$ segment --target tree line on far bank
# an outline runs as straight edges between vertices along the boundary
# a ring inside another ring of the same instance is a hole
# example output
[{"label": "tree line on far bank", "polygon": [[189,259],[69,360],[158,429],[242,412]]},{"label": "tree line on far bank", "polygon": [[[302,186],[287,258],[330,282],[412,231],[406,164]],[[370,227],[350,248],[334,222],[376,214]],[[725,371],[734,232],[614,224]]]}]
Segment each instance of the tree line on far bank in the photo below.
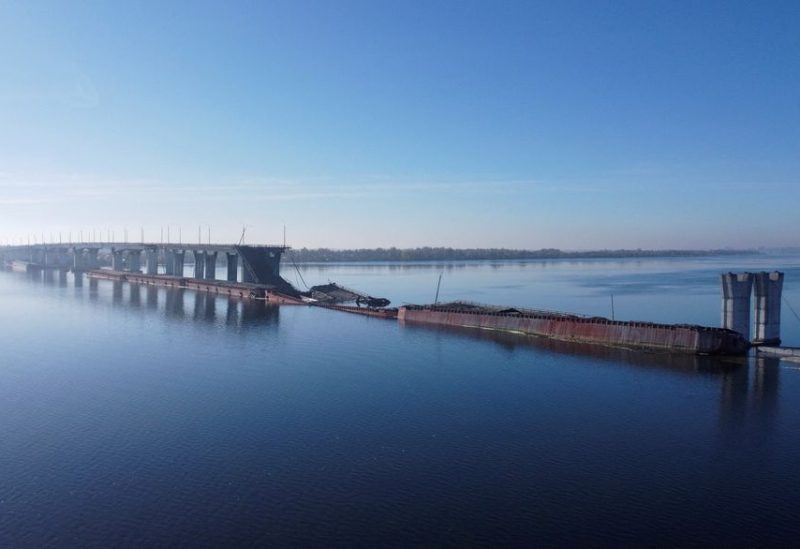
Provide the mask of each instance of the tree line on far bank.
[{"label": "tree line on far bank", "polygon": [[392,247],[386,248],[339,250],[324,248],[314,249],[302,248],[289,250],[289,258],[297,262],[309,263],[314,262],[356,262],[379,261],[393,262],[418,261],[508,260],[535,259],[629,258],[670,257],[699,257],[725,255],[754,254],[758,252],[751,250],[715,249],[711,250],[681,250],[677,249],[657,250],[628,249],[581,251],[565,251],[553,248],[546,248],[538,250],[526,250],[499,248],[464,248],[422,247],[405,249]]}]

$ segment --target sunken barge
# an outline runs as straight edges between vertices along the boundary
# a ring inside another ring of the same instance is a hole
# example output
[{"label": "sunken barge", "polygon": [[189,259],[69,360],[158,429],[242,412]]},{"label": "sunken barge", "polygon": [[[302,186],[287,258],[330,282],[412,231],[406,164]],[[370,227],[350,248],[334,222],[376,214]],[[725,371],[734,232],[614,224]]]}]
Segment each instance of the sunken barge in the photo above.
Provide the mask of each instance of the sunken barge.
[{"label": "sunken barge", "polygon": [[723,355],[742,355],[748,351],[750,344],[746,338],[739,333],[730,329],[678,324],[661,324],[649,322],[617,321],[599,317],[585,317],[573,314],[512,308],[504,308],[460,302],[446,304],[424,305],[405,305],[398,310],[398,319],[402,322],[455,326],[501,331],[579,343],[594,344],[645,350],[692,354]]},{"label": "sunken barge", "polygon": [[[483,329],[570,342],[674,353],[709,355],[743,355],[751,346],[749,339],[751,295],[755,296],[755,334],[752,345],[780,345],[780,308],[783,273],[726,273],[722,275],[722,328],[693,325],[616,320],[565,313],[483,305],[461,302],[427,305],[406,305],[397,309],[389,307],[389,299],[369,295],[331,282],[301,292],[280,275],[281,257],[287,246],[267,246],[142,243],[96,243],[57,244],[0,247],[0,264],[12,269],[27,272],[51,269],[72,270],[92,277],[139,284],[181,288],[239,298],[263,300],[274,304],[315,306],[349,313],[410,323]],[[227,264],[225,280],[216,280],[217,254],[223,254]],[[111,270],[99,268],[98,254],[102,248],[110,250]],[[194,276],[185,276],[184,260],[187,250],[194,256]],[[141,260],[144,253],[146,260],[144,272]]]}]

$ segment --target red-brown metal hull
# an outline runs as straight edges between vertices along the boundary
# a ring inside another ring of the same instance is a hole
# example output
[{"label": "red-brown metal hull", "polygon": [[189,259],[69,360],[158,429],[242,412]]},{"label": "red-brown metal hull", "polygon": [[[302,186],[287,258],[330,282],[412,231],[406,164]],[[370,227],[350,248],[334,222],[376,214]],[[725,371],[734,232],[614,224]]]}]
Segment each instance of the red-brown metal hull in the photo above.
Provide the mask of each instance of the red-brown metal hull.
[{"label": "red-brown metal hull", "polygon": [[484,311],[469,308],[431,306],[405,306],[400,308],[398,315],[399,321],[479,328],[546,337],[567,341],[683,353],[739,355],[746,353],[750,345],[740,334],[726,329],[687,325],[673,325],[642,322],[614,321],[602,318],[587,318],[556,313]]}]

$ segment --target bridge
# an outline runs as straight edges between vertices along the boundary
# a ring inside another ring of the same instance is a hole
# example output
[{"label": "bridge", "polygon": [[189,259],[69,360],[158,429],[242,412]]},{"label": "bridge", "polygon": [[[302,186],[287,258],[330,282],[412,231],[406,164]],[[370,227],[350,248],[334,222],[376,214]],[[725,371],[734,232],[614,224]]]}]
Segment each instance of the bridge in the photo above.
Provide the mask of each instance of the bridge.
[{"label": "bridge", "polygon": [[281,278],[279,273],[281,256],[289,247],[278,245],[200,244],[104,242],[67,243],[0,246],[0,264],[23,270],[48,269],[70,270],[78,273],[100,269],[99,253],[104,250],[110,255],[112,271],[152,274],[160,274],[183,277],[186,254],[190,252],[194,267],[193,279],[216,280],[216,267],[218,259],[225,258],[227,268],[226,281],[271,285],[281,287],[288,283]]}]

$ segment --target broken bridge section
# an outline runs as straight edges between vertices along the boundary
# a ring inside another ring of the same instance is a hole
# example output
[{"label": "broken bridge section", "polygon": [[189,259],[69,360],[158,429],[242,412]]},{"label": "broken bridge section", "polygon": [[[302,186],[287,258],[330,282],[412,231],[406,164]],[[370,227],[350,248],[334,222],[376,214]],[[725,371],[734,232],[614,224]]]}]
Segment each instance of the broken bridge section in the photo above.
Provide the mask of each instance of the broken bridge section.
[{"label": "broken bridge section", "polygon": [[[270,245],[202,244],[161,242],[157,243],[109,242],[72,242],[60,244],[41,244],[10,246],[0,246],[0,266],[29,271],[56,270],[91,271],[101,268],[99,255],[103,249],[103,262],[110,265],[113,272],[140,273],[144,270],[149,275],[163,275],[188,278],[185,273],[186,260],[192,260],[193,274],[191,278],[195,280],[216,280],[218,259],[225,258],[226,268],[221,276],[229,282],[238,282],[239,267],[241,266],[241,282],[269,286],[278,292],[294,297],[300,294],[292,285],[280,276],[280,263],[287,246]],[[141,263],[144,256],[146,264]]]},{"label": "broken bridge section", "polygon": [[241,261],[243,282],[269,285],[274,287],[278,291],[293,296],[299,295],[294,287],[280,276],[280,265],[281,257],[286,248],[282,247],[248,246],[241,245],[234,248]]}]

